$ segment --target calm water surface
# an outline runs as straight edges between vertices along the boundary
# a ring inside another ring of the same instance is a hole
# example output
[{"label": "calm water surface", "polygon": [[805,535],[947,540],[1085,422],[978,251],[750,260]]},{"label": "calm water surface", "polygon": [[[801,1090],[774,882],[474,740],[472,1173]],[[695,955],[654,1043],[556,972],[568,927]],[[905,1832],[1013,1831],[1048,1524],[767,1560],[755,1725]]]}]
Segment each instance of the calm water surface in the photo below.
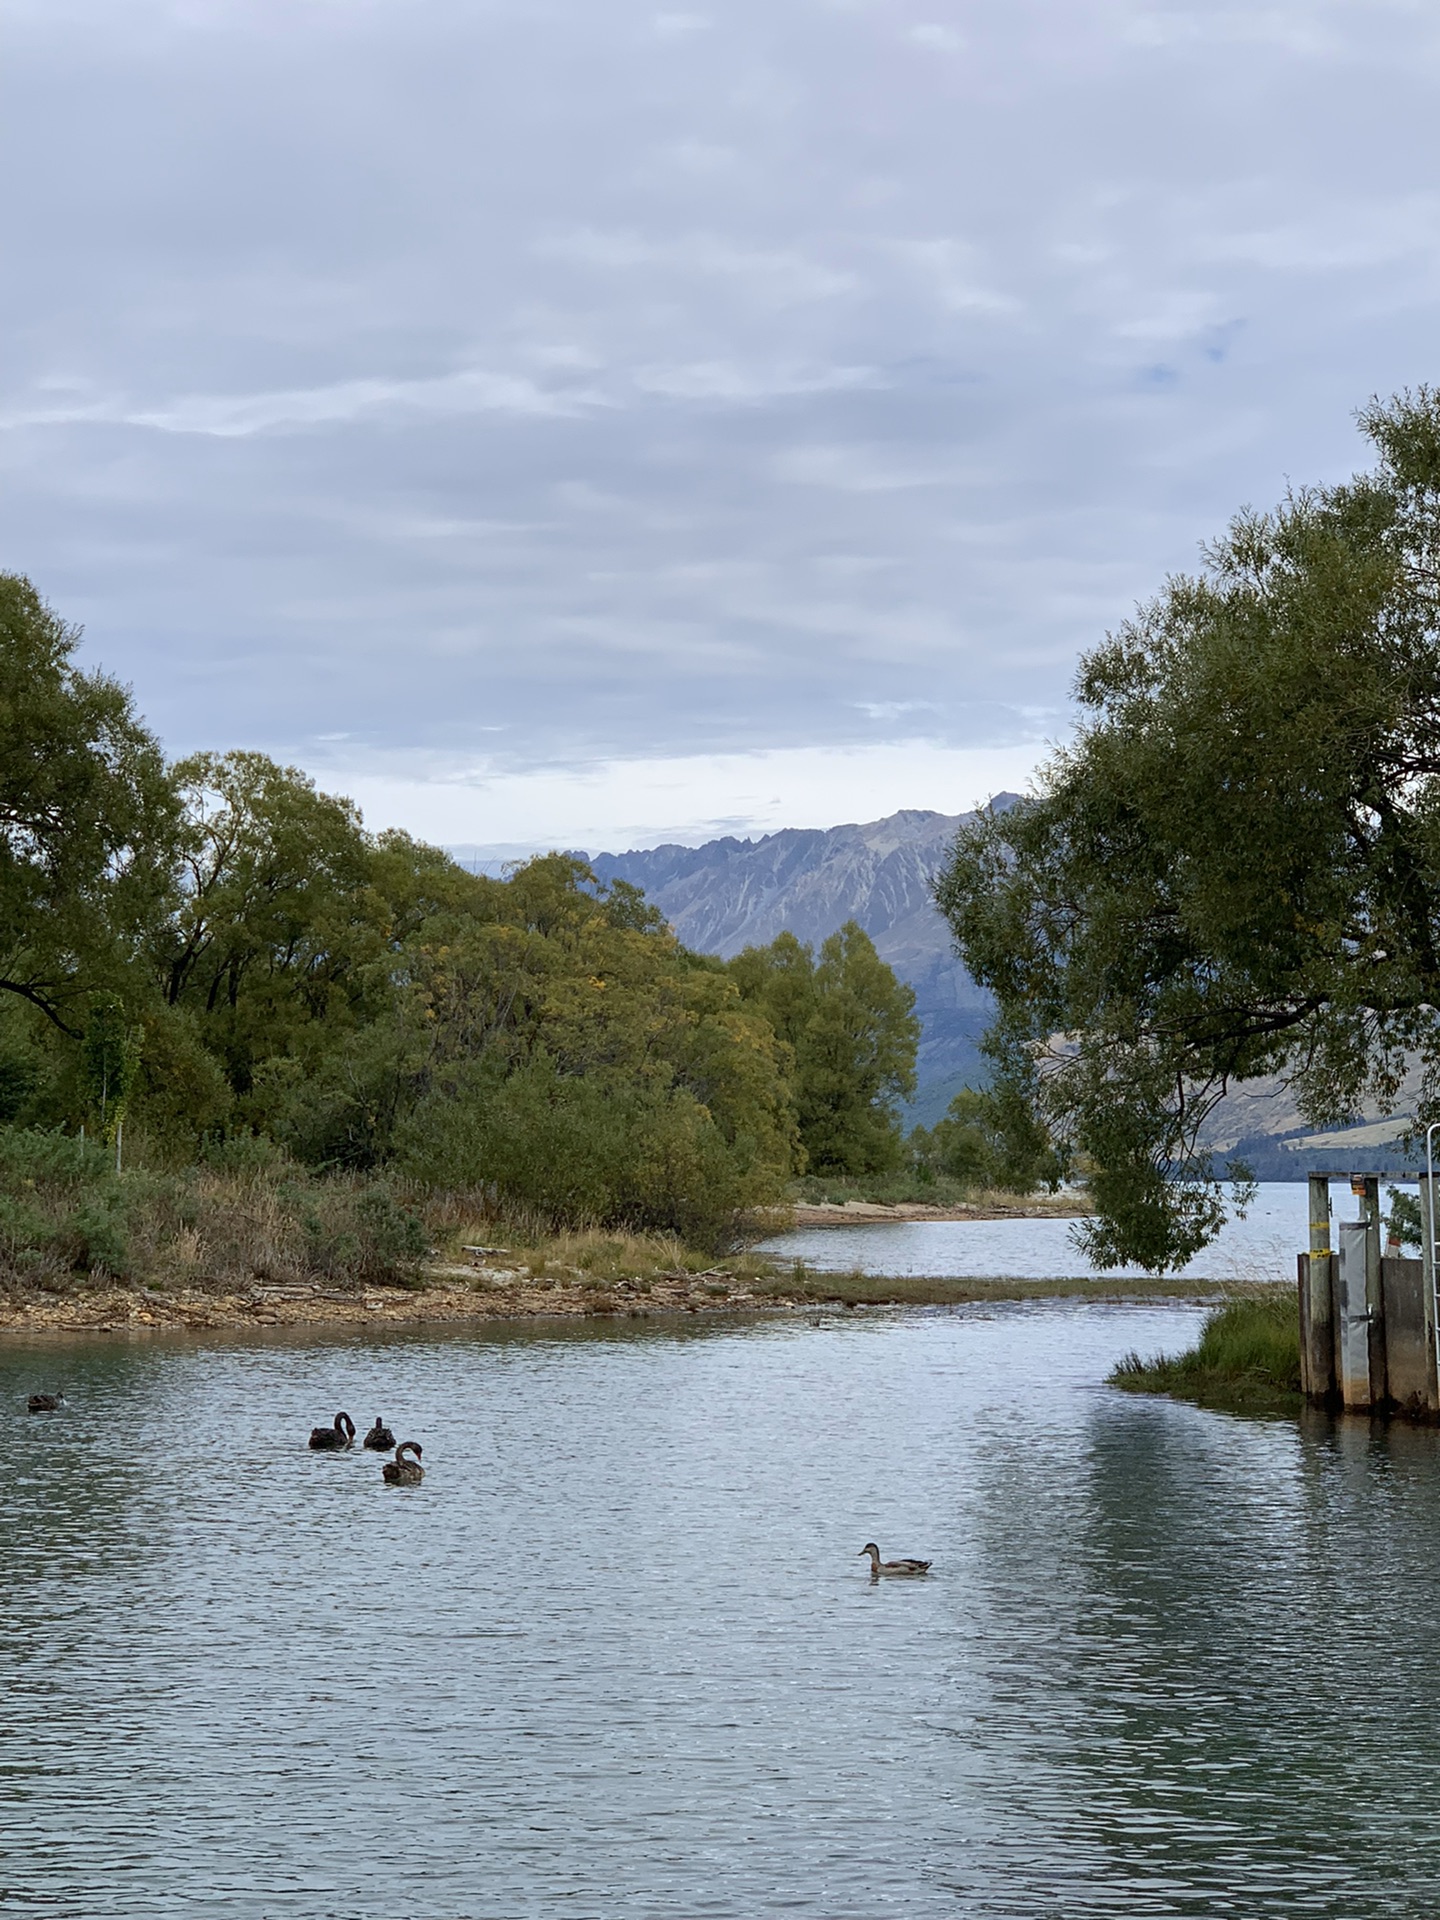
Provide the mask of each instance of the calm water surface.
[{"label": "calm water surface", "polygon": [[[803,1229],[761,1242],[762,1249],[783,1258],[801,1259],[819,1272],[859,1271],[886,1276],[1041,1278],[1094,1278],[1096,1273],[1074,1246],[1072,1221],[1012,1219],[863,1225]],[[1308,1247],[1307,1189],[1303,1183],[1262,1183],[1244,1219],[1231,1219],[1216,1241],[1183,1269],[1186,1277],[1209,1280],[1294,1279],[1296,1255]],[[1336,1219],[1357,1217],[1358,1205],[1344,1182],[1332,1185],[1332,1210]],[[1106,1271],[1123,1277],[1140,1274],[1138,1266]]]},{"label": "calm water surface", "polygon": [[[0,1615],[5,1693],[0,1723],[0,1913],[197,1920],[500,1920],[504,1917],[999,1916],[1433,1916],[1440,1908],[1440,1464],[1430,1432],[1249,1422],[1113,1392],[1100,1383],[1118,1354],[1187,1340],[1190,1310],[1058,1304],[675,1330],[655,1325],[296,1343],[87,1345],[0,1353]],[[311,1456],[304,1436],[339,1404],[426,1442],[427,1481],[416,1492],[383,1488],[374,1456]],[[856,1550],[866,1539],[937,1562],[927,1582],[871,1585]],[[63,1379],[71,1406],[50,1420],[24,1414],[23,1393]]]}]

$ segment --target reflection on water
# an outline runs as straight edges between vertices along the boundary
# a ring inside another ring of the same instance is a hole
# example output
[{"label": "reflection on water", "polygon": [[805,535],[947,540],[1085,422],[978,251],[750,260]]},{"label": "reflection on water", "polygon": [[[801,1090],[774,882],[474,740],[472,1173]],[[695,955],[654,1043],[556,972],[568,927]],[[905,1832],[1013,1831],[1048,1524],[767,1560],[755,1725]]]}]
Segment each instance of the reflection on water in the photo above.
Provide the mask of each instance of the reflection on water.
[{"label": "reflection on water", "polygon": [[[862,1272],[890,1277],[910,1276],[1032,1278],[1094,1278],[1096,1273],[1074,1246],[1073,1221],[1062,1219],[926,1221],[800,1229],[760,1243],[762,1250],[783,1258],[799,1259],[820,1272]],[[1183,1269],[1185,1277],[1218,1281],[1294,1279],[1296,1255],[1308,1247],[1307,1190],[1303,1183],[1261,1183],[1244,1219],[1232,1218],[1215,1242]],[[1337,1185],[1331,1193],[1335,1218],[1354,1217],[1356,1205],[1345,1186]],[[1128,1278],[1140,1274],[1141,1268],[1106,1270]]]},{"label": "reflection on water", "polygon": [[[1098,1383],[1122,1350],[1181,1344],[1194,1328],[1190,1309],[1047,1304],[829,1323],[234,1344],[74,1347],[63,1364],[70,1409],[48,1419],[23,1413],[23,1393],[62,1363],[34,1349],[0,1355],[6,1477],[0,1493],[0,1602],[7,1691],[0,1727],[0,1911],[253,1920],[499,1920],[503,1916],[1009,1916],[1233,1915],[1424,1916],[1440,1909],[1440,1436],[1364,1425],[1253,1423],[1114,1393]],[[309,1455],[304,1437],[339,1404],[426,1442],[424,1488],[384,1489],[375,1457]],[[927,1582],[871,1585],[857,1549],[868,1539],[937,1561]]]}]

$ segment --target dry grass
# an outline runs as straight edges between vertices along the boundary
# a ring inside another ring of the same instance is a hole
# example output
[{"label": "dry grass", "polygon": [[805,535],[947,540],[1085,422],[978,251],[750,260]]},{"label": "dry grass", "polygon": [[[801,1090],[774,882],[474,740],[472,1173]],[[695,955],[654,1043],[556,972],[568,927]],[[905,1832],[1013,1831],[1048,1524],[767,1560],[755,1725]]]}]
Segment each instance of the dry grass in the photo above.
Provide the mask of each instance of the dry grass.
[{"label": "dry grass", "polygon": [[429,1248],[425,1224],[419,1212],[383,1183],[357,1178],[318,1178],[274,1155],[254,1154],[178,1172],[136,1167],[119,1176],[103,1150],[66,1136],[10,1133],[0,1138],[0,1285],[13,1292],[66,1292],[120,1281],[160,1288],[201,1288],[222,1292],[255,1282],[327,1284],[344,1288],[411,1277]]},{"label": "dry grass", "polygon": [[554,1232],[542,1218],[522,1212],[483,1212],[472,1197],[438,1196],[425,1209],[437,1255],[454,1263],[464,1262],[466,1247],[491,1249],[479,1259],[486,1265],[526,1272],[536,1284],[581,1285],[600,1288],[622,1284],[642,1292],[657,1280],[705,1277],[726,1293],[732,1280],[744,1283],[774,1274],[774,1264],[764,1256],[746,1252],[719,1261],[682,1243],[675,1235],[631,1233],[611,1228],[590,1227]]}]

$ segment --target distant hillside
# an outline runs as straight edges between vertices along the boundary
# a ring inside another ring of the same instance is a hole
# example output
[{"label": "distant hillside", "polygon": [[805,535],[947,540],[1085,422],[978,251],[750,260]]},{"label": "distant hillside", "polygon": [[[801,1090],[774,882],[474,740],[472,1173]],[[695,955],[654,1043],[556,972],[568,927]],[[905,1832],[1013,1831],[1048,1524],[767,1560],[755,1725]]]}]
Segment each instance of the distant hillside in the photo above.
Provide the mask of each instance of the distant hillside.
[{"label": "distant hillside", "polygon": [[[977,1044],[991,1017],[991,1003],[953,953],[948,928],[933,905],[929,888],[961,823],[974,816],[907,810],[869,824],[786,830],[756,840],[718,839],[697,847],[666,845],[649,850],[588,856],[599,878],[627,880],[643,889],[689,947],[729,957],[747,945],[768,943],[786,929],[813,946],[852,918],[869,933],[880,953],[915,990],[922,1031],[912,1121],[933,1124],[960,1086],[980,1083],[986,1071]],[[1220,1160],[1237,1153],[1264,1179],[1295,1179],[1314,1169],[1399,1171],[1415,1164],[1414,1152],[1397,1146],[1404,1119],[1317,1134],[1303,1124],[1287,1088],[1267,1078],[1231,1095],[1215,1116],[1210,1135]],[[1003,793],[991,804],[1003,809],[1016,799]]]},{"label": "distant hillside", "polygon": [[[918,1063],[919,1092],[911,1116],[928,1124],[940,1115],[957,1088],[984,1076],[977,1044],[991,1016],[991,1002],[955,957],[948,928],[934,907],[929,888],[960,825],[974,816],[907,810],[870,824],[784,830],[753,841],[725,837],[694,848],[670,845],[643,851],[589,856],[602,880],[623,879],[643,889],[689,947],[730,957],[748,945],[768,943],[786,929],[813,946],[853,918],[870,935],[882,957],[915,989],[923,1031]],[[1003,793],[991,804],[1002,809],[1014,804],[1015,796]]]}]

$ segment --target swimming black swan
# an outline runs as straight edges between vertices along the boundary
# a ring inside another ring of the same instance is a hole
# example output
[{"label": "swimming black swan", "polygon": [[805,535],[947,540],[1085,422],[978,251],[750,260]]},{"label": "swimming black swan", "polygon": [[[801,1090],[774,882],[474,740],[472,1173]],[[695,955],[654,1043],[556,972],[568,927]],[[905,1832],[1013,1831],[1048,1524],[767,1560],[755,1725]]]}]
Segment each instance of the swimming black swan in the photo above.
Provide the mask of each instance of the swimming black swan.
[{"label": "swimming black swan", "polygon": [[363,1448],[387,1452],[395,1447],[395,1437],[392,1430],[377,1416],[373,1427],[365,1434],[362,1444]]},{"label": "swimming black swan", "polygon": [[341,1412],[336,1415],[333,1427],[317,1427],[312,1429],[308,1445],[313,1450],[347,1450],[353,1447],[356,1431],[355,1425],[347,1413]]},{"label": "swimming black swan", "polygon": [[[382,1468],[383,1479],[389,1484],[412,1486],[419,1485],[423,1481],[424,1473],[419,1461],[423,1451],[421,1443],[405,1442],[400,1445],[393,1460],[385,1463]],[[406,1455],[413,1452],[415,1460],[406,1459]]]},{"label": "swimming black swan", "polygon": [[47,1393],[35,1393],[28,1397],[27,1410],[32,1413],[38,1413],[56,1411],[63,1405],[63,1396]]}]

